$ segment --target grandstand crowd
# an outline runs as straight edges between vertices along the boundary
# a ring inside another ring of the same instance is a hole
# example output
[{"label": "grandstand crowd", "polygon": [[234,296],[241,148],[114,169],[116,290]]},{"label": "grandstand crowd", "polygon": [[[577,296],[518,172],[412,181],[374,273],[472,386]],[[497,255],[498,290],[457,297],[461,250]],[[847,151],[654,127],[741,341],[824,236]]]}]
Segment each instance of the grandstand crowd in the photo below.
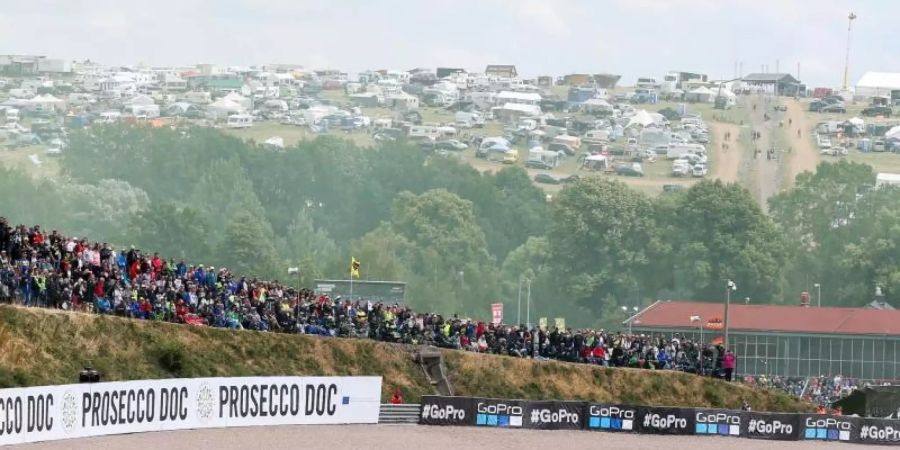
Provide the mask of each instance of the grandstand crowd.
[{"label": "grandstand crowd", "polygon": [[[731,379],[737,358],[720,345],[702,344],[675,334],[671,337],[636,335],[600,330],[544,329],[492,324],[463,318],[417,313],[402,305],[335,298],[269,281],[243,277],[224,268],[191,265],[132,247],[118,251],[113,245],[63,235],[55,230],[47,232],[38,226],[11,226],[0,216],[0,301],[26,305],[204,326],[342,337],[368,338],[381,341],[431,345],[468,351],[584,363],[615,367],[676,370]],[[748,381],[798,395],[803,392],[802,383],[762,377]]]}]

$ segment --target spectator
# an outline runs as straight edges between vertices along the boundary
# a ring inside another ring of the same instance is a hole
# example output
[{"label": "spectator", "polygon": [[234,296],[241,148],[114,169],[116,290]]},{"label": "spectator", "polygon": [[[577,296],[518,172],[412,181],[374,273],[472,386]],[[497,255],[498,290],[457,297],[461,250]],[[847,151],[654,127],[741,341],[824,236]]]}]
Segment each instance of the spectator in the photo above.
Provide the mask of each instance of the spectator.
[{"label": "spectator", "polygon": [[723,358],[722,366],[724,371],[726,381],[732,382],[733,373],[736,365],[736,358],[732,350],[729,349],[725,354]]},{"label": "spectator", "polygon": [[397,388],[396,388],[393,394],[390,399],[390,403],[393,404],[402,404],[403,400],[401,392],[399,387]]}]

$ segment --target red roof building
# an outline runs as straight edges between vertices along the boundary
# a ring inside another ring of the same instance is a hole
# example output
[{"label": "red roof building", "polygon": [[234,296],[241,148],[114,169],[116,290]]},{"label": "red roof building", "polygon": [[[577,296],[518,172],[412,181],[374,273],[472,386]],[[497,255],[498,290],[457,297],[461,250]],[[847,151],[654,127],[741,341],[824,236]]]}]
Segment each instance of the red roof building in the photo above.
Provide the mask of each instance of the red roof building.
[{"label": "red roof building", "polygon": [[[738,372],[746,374],[760,374],[794,376],[842,375],[855,378],[900,380],[900,311],[862,308],[846,308],[769,305],[749,305],[732,302],[729,309],[729,345],[738,356]],[[625,321],[637,333],[678,333],[689,339],[711,342],[721,340],[724,329],[724,304],[689,301],[658,301]]]}]

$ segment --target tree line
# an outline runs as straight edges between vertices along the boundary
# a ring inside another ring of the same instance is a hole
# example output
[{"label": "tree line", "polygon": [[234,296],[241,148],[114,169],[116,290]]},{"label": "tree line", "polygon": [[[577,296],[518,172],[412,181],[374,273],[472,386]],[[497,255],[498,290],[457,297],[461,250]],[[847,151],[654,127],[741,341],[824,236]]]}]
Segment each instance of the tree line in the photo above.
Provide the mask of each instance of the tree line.
[{"label": "tree line", "polygon": [[407,281],[407,300],[416,308],[488,318],[490,302],[504,301],[509,319],[523,282],[530,286],[533,316],[564,317],[573,325],[610,326],[623,319],[622,307],[643,306],[656,299],[722,300],[726,278],[738,282],[740,299],[749,297],[753,303],[797,303],[800,293],[821,282],[824,306],[861,306],[871,301],[876,285],[891,298],[900,290],[900,194],[897,189],[873,189],[875,176],[870,166],[845,162],[820,165],[816,172],[799,175],[795,188],[773,197],[767,216],[747,191],[737,185],[705,180],[688,189],[651,198],[616,181],[589,177],[565,188],[550,201],[520,167],[505,167],[493,173],[481,173],[454,158],[424,155],[418,148],[398,141],[365,148],[334,137],[319,137],[276,152],[208,128],[169,129],[110,125],[75,132],[61,161],[62,175],[56,179],[33,179],[16,169],[0,169],[0,192],[6,200],[3,213],[14,222],[41,224],[91,239],[135,246],[186,261],[229,268],[248,275],[285,279],[287,266],[301,267],[301,283],[309,286],[315,278],[347,278],[350,255],[363,262],[363,279]]}]

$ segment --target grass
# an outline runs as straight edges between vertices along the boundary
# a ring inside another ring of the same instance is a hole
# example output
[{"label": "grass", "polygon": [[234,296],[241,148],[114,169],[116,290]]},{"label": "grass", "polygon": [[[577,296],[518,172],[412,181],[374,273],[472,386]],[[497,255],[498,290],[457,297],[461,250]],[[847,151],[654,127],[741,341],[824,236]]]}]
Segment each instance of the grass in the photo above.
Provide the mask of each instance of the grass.
[{"label": "grass", "polygon": [[[79,372],[86,364],[96,368],[107,381],[182,377],[290,375],[381,375],[384,380],[382,394],[384,401],[399,387],[406,402],[418,402],[422,395],[434,393],[420,367],[413,363],[407,346],[357,340],[222,330],[17,307],[0,306],[0,387],[74,383]],[[788,396],[676,372],[602,368],[553,362],[540,363],[529,360],[444,350],[448,372],[457,395],[529,399],[563,399],[681,406],[737,408],[745,398],[758,410],[787,411],[809,411],[812,406]]]}]

